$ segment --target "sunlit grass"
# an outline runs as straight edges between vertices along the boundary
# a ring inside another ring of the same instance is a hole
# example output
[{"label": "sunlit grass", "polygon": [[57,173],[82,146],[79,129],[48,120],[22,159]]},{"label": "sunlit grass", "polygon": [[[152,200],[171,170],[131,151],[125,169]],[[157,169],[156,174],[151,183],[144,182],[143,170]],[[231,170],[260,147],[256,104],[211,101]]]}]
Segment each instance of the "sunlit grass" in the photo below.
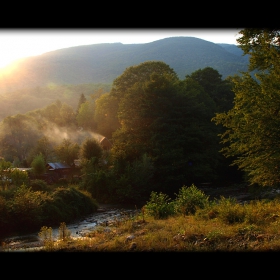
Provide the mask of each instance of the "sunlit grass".
[{"label": "sunlit grass", "polygon": [[[80,251],[113,252],[118,251],[133,252],[131,251],[148,252],[180,251],[191,252],[229,251],[278,251],[280,248],[280,220],[278,216],[280,212],[279,204],[274,202],[255,202],[249,204],[234,206],[233,212],[237,209],[237,215],[241,208],[246,213],[244,221],[230,223],[226,222],[223,216],[218,214],[215,218],[203,217],[198,213],[194,215],[179,215],[171,216],[165,219],[155,219],[151,216],[146,216],[144,221],[142,215],[136,215],[132,218],[128,218],[121,221],[116,221],[107,226],[100,226],[82,238],[70,238],[65,241],[55,241],[52,250],[56,251]],[[220,209],[215,211],[223,209],[222,204]]]},{"label": "sunlit grass", "polygon": [[[195,209],[195,212],[186,214],[185,207],[183,211],[178,211],[179,207],[173,207],[177,204],[172,204],[161,195],[154,194],[151,204],[132,215],[128,214],[102,224],[98,224],[93,230],[82,237],[72,237],[65,223],[61,223],[59,235],[57,240],[53,239],[51,228],[42,227],[39,235],[43,244],[40,250],[49,252],[56,251],[70,252],[74,251],[103,252],[165,252],[170,251],[179,252],[208,252],[225,251],[229,252],[250,251],[278,251],[280,247],[280,201],[276,196],[274,199],[252,200],[241,204],[232,198],[223,198],[209,201],[199,194],[204,203],[199,202],[200,207],[193,207],[188,209]],[[185,196],[179,199],[179,205],[192,205],[197,197],[193,188],[193,200]],[[3,244],[4,251],[8,252],[13,251],[8,244]],[[30,248],[20,248],[24,251],[31,250]],[[159,211],[163,211],[163,215],[158,215]],[[169,204],[168,208],[164,203]],[[155,203],[160,203],[160,207]]]}]

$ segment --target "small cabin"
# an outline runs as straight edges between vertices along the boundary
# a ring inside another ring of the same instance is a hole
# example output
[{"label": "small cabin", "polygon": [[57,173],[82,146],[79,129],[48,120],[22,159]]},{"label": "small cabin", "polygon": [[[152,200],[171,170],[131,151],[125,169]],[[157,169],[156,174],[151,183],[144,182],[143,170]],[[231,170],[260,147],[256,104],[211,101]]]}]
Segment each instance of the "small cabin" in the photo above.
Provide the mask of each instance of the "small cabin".
[{"label": "small cabin", "polygon": [[112,146],[112,143],[105,137],[104,137],[100,140],[100,144],[104,150],[110,150]]},{"label": "small cabin", "polygon": [[71,166],[68,165],[63,163],[57,162],[53,162],[55,163],[47,163],[46,169],[47,167],[47,172],[50,173],[56,174],[56,177],[61,178],[66,178],[68,174],[69,174],[71,170]]}]

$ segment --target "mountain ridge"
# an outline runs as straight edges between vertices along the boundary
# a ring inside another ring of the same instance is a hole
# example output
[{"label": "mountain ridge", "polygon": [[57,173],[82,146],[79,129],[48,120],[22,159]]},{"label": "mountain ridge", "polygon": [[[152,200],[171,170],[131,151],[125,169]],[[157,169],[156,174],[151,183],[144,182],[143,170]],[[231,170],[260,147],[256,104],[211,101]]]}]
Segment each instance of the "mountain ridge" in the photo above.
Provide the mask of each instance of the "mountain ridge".
[{"label": "mountain ridge", "polygon": [[165,38],[148,43],[136,44],[106,43],[77,46],[52,51],[36,56],[29,57],[19,60],[17,68],[9,74],[5,74],[4,70],[0,72],[0,93],[16,90],[23,88],[30,88],[38,86],[46,86],[50,83],[59,84],[76,84],[99,83],[112,84],[115,78],[122,74],[125,69],[131,66],[139,64],[145,61],[152,60],[162,61],[169,65],[177,73],[179,78],[181,79],[195,71],[209,66],[215,69],[225,78],[230,75],[238,74],[239,71],[246,71],[248,63],[248,56],[243,56],[242,52],[238,46],[229,44],[217,44],[198,38],[181,36]]}]

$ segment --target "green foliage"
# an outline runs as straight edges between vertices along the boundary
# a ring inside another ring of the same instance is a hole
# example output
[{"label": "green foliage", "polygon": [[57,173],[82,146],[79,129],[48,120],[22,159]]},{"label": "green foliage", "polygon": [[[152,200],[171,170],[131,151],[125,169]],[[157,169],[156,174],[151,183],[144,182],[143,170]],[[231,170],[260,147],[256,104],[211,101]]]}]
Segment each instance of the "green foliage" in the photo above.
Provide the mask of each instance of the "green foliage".
[{"label": "green foliage", "polygon": [[13,168],[9,174],[9,176],[11,180],[13,185],[18,186],[29,182],[29,177],[27,172],[25,171],[21,171],[20,169],[14,168]]},{"label": "green foliage", "polygon": [[47,194],[40,192],[33,192],[30,187],[23,184],[16,190],[12,199],[8,200],[8,210],[9,214],[10,222],[14,228],[19,229],[23,232],[33,230],[41,224],[42,220],[42,207],[44,203],[48,198]]},{"label": "green foliage", "polygon": [[116,193],[116,197],[119,202],[132,203],[143,201],[150,195],[151,188],[151,184],[154,172],[154,165],[152,160],[147,154],[143,154],[143,156],[139,160],[137,159],[131,163],[127,162],[123,167],[125,169],[118,170],[118,166],[114,166],[112,173],[112,178],[115,178],[116,183],[115,185]]},{"label": "green foliage", "polygon": [[245,172],[246,179],[252,184],[268,187],[277,187],[280,185],[279,160],[279,128],[280,124],[279,113],[279,105],[280,101],[279,86],[280,57],[279,44],[279,30],[261,29],[245,29],[240,32],[241,37],[237,40],[245,54],[250,54],[250,63],[249,67],[250,71],[255,70],[255,80],[250,72],[243,72],[241,77],[236,76],[231,79],[234,84],[233,90],[235,94],[233,108],[226,113],[217,114],[212,120],[217,124],[221,124],[225,129],[220,135],[222,142],[224,145],[221,151],[226,157],[232,157],[234,165]]},{"label": "green foliage", "polygon": [[59,187],[54,190],[51,194],[52,201],[54,213],[53,214],[50,210],[48,214],[48,218],[52,223],[68,222],[73,219],[81,217],[81,215],[91,213],[97,210],[97,204],[95,200],[88,194],[80,192],[77,188],[73,187]]},{"label": "green foliage", "polygon": [[12,163],[1,158],[0,161],[0,181],[2,188],[3,191],[5,189],[10,185],[11,181],[10,176],[12,165]]},{"label": "green foliage", "polygon": [[[184,81],[180,81],[173,69],[164,63],[155,61],[148,61],[129,68],[114,81],[110,94],[102,96],[99,104],[97,116],[104,120],[105,115],[110,114],[110,120],[118,119],[120,126],[112,135],[113,146],[110,152],[110,164],[114,169],[118,186],[117,191],[119,197],[128,197],[137,195],[136,189],[143,189],[133,178],[145,178],[134,173],[135,166],[141,157],[146,154],[150,159],[153,166],[153,171],[149,181],[149,190],[160,190],[172,195],[183,184],[199,183],[203,180],[214,181],[218,179],[219,163],[222,157],[218,152],[220,148],[218,136],[219,129],[210,121],[219,106],[224,106],[224,104],[215,104],[214,97],[216,101],[220,99],[219,95],[230,90],[229,84],[222,81],[221,76],[217,71],[209,67],[194,73],[193,77],[187,76]],[[122,170],[113,167],[123,162]],[[113,105],[114,110],[110,111]]]},{"label": "green foliage", "polygon": [[96,158],[97,160],[101,158],[103,152],[102,148],[100,144],[96,139],[92,138],[86,138],[82,144],[80,154],[82,159],[89,160],[92,158]]},{"label": "green foliage", "polygon": [[[20,114],[16,114],[18,115],[6,117],[0,124],[0,154],[8,161],[12,162],[16,159],[18,159],[18,162],[21,163],[25,160],[27,156],[29,151],[34,147],[37,141],[40,137],[40,133],[37,128],[34,119],[26,115]],[[18,165],[14,165],[14,167],[19,167]]]},{"label": "green foliage", "polygon": [[215,103],[217,112],[227,111],[233,107],[233,102],[234,94],[232,90],[233,86],[229,78],[222,81],[222,76],[217,70],[210,67],[205,67],[204,69],[200,69],[194,72],[190,75],[185,76],[190,77],[199,83],[212,99]]},{"label": "green foliage", "polygon": [[184,186],[180,189],[178,194],[174,194],[176,195],[176,197],[174,201],[174,207],[175,213],[179,213],[184,215],[195,214],[196,210],[198,209],[202,209],[208,206],[209,202],[209,200],[208,202],[209,196],[206,195],[194,185],[192,184],[190,187]]},{"label": "green foliage", "polygon": [[2,176],[2,172],[3,172],[8,169],[12,167],[12,163],[8,161],[4,160],[6,159],[0,158],[0,171]]},{"label": "green foliage", "polygon": [[53,145],[50,141],[48,137],[44,136],[42,136],[37,142],[35,146],[29,151],[28,156],[27,162],[31,165],[32,162],[37,155],[42,154],[46,164],[46,162],[52,162],[53,154]]},{"label": "green foliage", "polygon": [[159,193],[155,192],[151,192],[149,202],[148,200],[144,207],[146,213],[156,219],[164,219],[174,214],[174,205],[171,201],[171,199],[168,195],[161,192]]},{"label": "green foliage", "polygon": [[50,191],[50,189],[46,182],[43,180],[39,179],[35,179],[30,181],[30,186],[33,191],[40,191],[44,192],[46,191]]},{"label": "green foliage", "polygon": [[80,148],[78,144],[69,139],[66,139],[64,138],[61,144],[57,146],[56,145],[55,152],[57,156],[60,161],[69,165],[73,165],[75,159],[77,159]]},{"label": "green foliage", "polygon": [[[13,132],[20,134],[22,124],[27,128],[32,127],[38,134],[32,148],[22,144],[19,151],[25,150],[20,159],[28,158],[28,163],[35,152],[42,153],[46,161],[51,158],[72,165],[79,155],[82,160],[81,165],[82,180],[80,188],[88,191],[95,197],[107,201],[112,199],[123,202],[142,200],[146,200],[151,191],[161,191],[171,196],[184,184],[198,183],[202,181],[212,182],[217,180],[221,158],[217,134],[220,130],[210,121],[216,111],[221,109],[230,98],[229,93],[231,84],[222,81],[219,72],[210,67],[200,69],[181,82],[173,68],[161,61],[148,61],[128,68],[114,81],[111,93],[104,93],[102,89],[97,91],[92,95],[80,95],[78,114],[74,114],[71,106],[64,103],[59,99],[43,108],[26,114],[24,122],[18,117],[4,119],[5,128],[13,127]],[[86,128],[104,133],[111,139],[113,144],[112,149],[104,154],[98,145],[88,138]],[[17,156],[14,145],[11,134],[9,139],[2,137],[4,149],[10,157]],[[54,144],[58,134],[66,136],[60,144]],[[64,89],[67,94],[70,88],[65,87]],[[218,104],[222,96],[225,100]],[[72,118],[76,115],[78,123]],[[77,130],[77,124],[83,127]],[[102,156],[107,156],[104,162]],[[44,134],[49,137],[40,137]],[[70,133],[75,130],[75,135]],[[49,86],[55,88],[55,84]],[[54,133],[49,134],[49,130]]]},{"label": "green foliage", "polygon": [[63,103],[60,109],[60,118],[58,124],[59,125],[63,127],[71,127],[75,128],[76,118],[76,114],[72,106],[69,105],[65,103]]},{"label": "green foliage", "polygon": [[72,187],[68,188],[62,187],[56,189],[52,191],[34,191],[32,188],[25,185],[22,185],[5,195],[2,192],[0,198],[0,236],[13,232],[26,233],[31,232],[45,225],[49,226],[71,221],[82,216],[95,212],[97,209],[97,203],[87,191],[80,191],[76,188]]},{"label": "green foliage", "polygon": [[232,198],[227,198],[221,197],[217,205],[218,211],[213,205],[213,209],[215,212],[215,210],[219,212],[219,219],[228,224],[240,223],[244,222],[246,214],[245,208],[241,205],[237,203],[236,199]]},{"label": "green foliage", "polygon": [[96,100],[95,105],[96,105],[94,113],[94,121],[95,119],[97,125],[96,130],[99,134],[103,135],[109,139],[113,138],[112,137],[113,132],[115,132],[119,127],[120,129],[120,124],[118,118],[117,119],[117,114],[119,103],[118,105],[118,100],[116,97],[112,96],[108,93],[106,93]]},{"label": "green foliage", "polygon": [[87,100],[84,94],[85,93],[81,93],[77,107],[76,113],[78,114],[80,108],[82,104],[86,102]]},{"label": "green foliage", "polygon": [[96,129],[96,123],[94,120],[95,105],[95,101],[93,100],[88,100],[81,104],[78,113],[76,117],[78,126],[83,128],[84,129],[88,130],[93,131]]},{"label": "green foliage", "polygon": [[32,173],[36,176],[38,176],[44,174],[46,170],[46,166],[44,156],[42,154],[37,154],[31,163],[32,171]]}]

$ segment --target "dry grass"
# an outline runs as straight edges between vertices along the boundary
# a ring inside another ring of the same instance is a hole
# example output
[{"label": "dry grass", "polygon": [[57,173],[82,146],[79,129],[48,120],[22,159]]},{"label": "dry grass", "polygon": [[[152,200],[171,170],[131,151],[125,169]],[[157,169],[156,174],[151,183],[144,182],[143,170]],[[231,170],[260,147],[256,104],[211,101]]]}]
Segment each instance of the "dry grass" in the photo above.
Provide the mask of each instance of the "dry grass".
[{"label": "dry grass", "polygon": [[[240,223],[227,224],[217,217],[212,219],[201,219],[198,215],[188,216],[174,216],[161,220],[156,220],[152,217],[146,217],[143,219],[142,215],[136,216],[132,219],[125,220],[111,223],[107,226],[100,226],[85,237],[74,239],[70,236],[67,240],[61,241],[57,241],[49,248],[44,248],[45,251],[54,251],[73,252],[77,251],[90,252],[192,252],[233,252],[256,251],[260,252],[273,251],[278,251],[280,248],[280,220],[278,214],[274,214],[268,219],[259,223],[250,223],[246,222]],[[269,204],[269,210],[280,214],[279,205],[273,207]]]}]

